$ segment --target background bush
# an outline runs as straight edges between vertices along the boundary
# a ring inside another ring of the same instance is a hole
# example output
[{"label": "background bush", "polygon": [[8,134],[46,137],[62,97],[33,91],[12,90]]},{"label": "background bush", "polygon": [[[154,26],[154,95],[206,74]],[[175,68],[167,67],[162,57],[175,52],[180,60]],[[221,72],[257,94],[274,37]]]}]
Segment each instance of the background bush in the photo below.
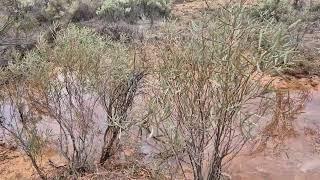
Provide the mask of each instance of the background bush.
[{"label": "background bush", "polygon": [[149,18],[153,22],[155,18],[160,17],[168,17],[170,12],[170,0],[105,0],[102,5],[97,11],[98,15],[114,21],[121,20],[129,21],[129,22],[133,23],[142,18],[145,17]]}]

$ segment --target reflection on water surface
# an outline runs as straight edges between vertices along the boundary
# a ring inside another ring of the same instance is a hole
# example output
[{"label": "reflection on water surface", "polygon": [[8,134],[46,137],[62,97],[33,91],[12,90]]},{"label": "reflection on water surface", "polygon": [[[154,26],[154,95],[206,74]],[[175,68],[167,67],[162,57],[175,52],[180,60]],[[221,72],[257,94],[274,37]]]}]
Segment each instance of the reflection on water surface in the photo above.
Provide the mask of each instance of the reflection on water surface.
[{"label": "reflection on water surface", "polygon": [[265,118],[258,124],[259,134],[254,140],[247,144],[239,156],[235,158],[228,168],[233,179],[270,179],[289,180],[312,179],[316,180],[320,179],[320,113],[319,109],[320,101],[320,91],[279,91],[271,95],[273,100],[269,105],[268,112]]}]

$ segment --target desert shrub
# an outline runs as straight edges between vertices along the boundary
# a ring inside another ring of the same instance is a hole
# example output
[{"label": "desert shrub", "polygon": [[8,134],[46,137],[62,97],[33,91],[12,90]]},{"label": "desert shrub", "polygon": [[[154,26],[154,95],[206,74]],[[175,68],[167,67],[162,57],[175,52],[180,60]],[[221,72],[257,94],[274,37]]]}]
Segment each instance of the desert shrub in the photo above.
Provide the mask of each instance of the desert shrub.
[{"label": "desert shrub", "polygon": [[120,133],[128,129],[135,122],[130,120],[127,114],[130,110],[139,85],[144,76],[144,72],[138,68],[137,64],[133,64],[133,61],[138,62],[133,52],[121,42],[116,42],[100,37],[88,29],[72,26],[63,31],[59,32],[55,40],[55,47],[51,46],[44,41],[40,41],[37,49],[26,55],[26,57],[9,66],[10,72],[12,77],[20,78],[24,85],[16,84],[15,88],[23,89],[26,93],[22,97],[26,103],[26,107],[44,119],[41,123],[46,122],[58,128],[58,131],[53,132],[56,139],[50,139],[51,143],[57,140],[57,147],[59,151],[67,161],[69,173],[74,176],[78,176],[91,170],[98,157],[101,165],[117,151],[120,144],[119,138]]},{"label": "desert shrub", "polygon": [[13,27],[17,30],[25,30],[32,29],[34,25],[35,27],[37,24],[36,20],[29,14],[25,6],[20,3],[20,1],[16,0],[11,1],[7,0],[3,0],[5,1],[0,2],[3,9],[2,12],[2,14],[6,16],[9,21],[10,19],[11,25],[11,27]]},{"label": "desert shrub", "polygon": [[[40,0],[4,0],[0,2],[1,9],[0,32],[1,39],[0,44],[0,53],[2,57],[0,57],[1,64],[5,67],[8,61],[13,61],[12,54],[14,51],[18,51],[21,55],[22,58],[25,53],[34,47],[39,35],[43,33],[48,34],[53,34],[50,27],[60,23],[60,28],[71,22],[87,20],[95,16],[95,9],[98,5],[96,3],[86,0],[65,1],[65,0],[46,1]],[[47,36],[46,38],[48,42],[52,42],[53,37]],[[52,27],[53,30],[56,27]]]},{"label": "desert shrub", "polygon": [[0,26],[0,56],[1,54],[0,60],[1,66],[4,67],[8,65],[8,63],[13,61],[14,52],[19,51],[22,57],[24,53],[30,49],[32,49],[34,45],[34,41],[28,38],[32,32],[38,24],[36,20],[29,15],[31,14],[26,13],[24,7],[21,7],[20,2],[16,0],[8,1],[10,0],[5,0],[0,2],[1,9]]},{"label": "desert shrub", "polygon": [[113,40],[117,40],[117,41],[121,40],[125,42],[131,42],[135,40],[140,40],[140,43],[144,38],[144,32],[140,30],[137,26],[125,23],[111,23],[109,24],[104,26],[98,29],[97,30],[98,33],[105,36],[105,35],[112,39]]},{"label": "desert shrub", "polygon": [[273,18],[277,20],[277,21],[284,20],[282,19],[289,15],[290,12],[292,12],[292,7],[288,1],[274,0],[263,0],[258,3],[252,12],[252,15],[255,17],[263,19],[268,19]]},{"label": "desert shrub", "polygon": [[[290,1],[284,0],[263,0],[258,3],[252,6],[249,6],[251,12],[250,12],[253,18],[256,18],[261,20],[261,21],[273,19],[275,24],[276,23],[283,23],[289,25],[290,25],[298,21],[300,21],[299,26],[300,31],[304,31],[308,26],[308,24],[314,23],[318,18],[319,14],[318,15],[317,11],[312,11],[313,8],[316,8],[316,5],[308,5],[301,3],[304,1],[293,2],[295,3],[291,4]],[[296,6],[300,6],[297,9]],[[299,5],[294,5],[296,4],[301,4]]]},{"label": "desert shrub", "polygon": [[43,169],[42,164],[42,155],[43,151],[47,146],[47,139],[50,135],[50,132],[42,129],[38,126],[41,121],[41,116],[33,111],[28,104],[26,97],[28,93],[28,87],[24,80],[25,79],[24,74],[19,68],[10,66],[4,69],[1,69],[0,76],[1,82],[0,95],[1,99],[0,112],[0,128],[4,130],[6,136],[8,136],[13,139],[16,144],[27,156],[30,160],[32,165],[41,179],[47,179],[47,176]]},{"label": "desert shrub", "polygon": [[289,68],[284,72],[292,74],[297,73],[304,71],[304,74],[309,74],[308,70],[309,71],[316,72],[316,70],[310,69],[309,63],[310,64],[314,63],[309,61],[310,59],[314,59],[317,54],[312,47],[311,49],[307,44],[305,36],[308,34],[310,35],[314,34],[313,32],[319,23],[319,11],[317,11],[317,4],[313,4],[313,2],[304,1],[300,0],[291,1],[281,0],[267,1],[269,0],[262,0],[257,5],[249,7],[252,17],[261,21],[269,23],[271,19],[271,24],[282,24],[285,34],[290,38],[291,44],[295,46],[295,51],[300,54],[303,60],[299,61],[298,60],[291,64]]},{"label": "desert shrub", "polygon": [[48,1],[36,0],[17,0],[19,7],[21,7],[26,14],[35,19],[40,23],[44,23],[56,21],[63,21],[67,22],[71,21],[76,22],[85,20],[89,20],[95,16],[95,11],[99,3],[94,3],[97,1],[81,0],[52,0]]},{"label": "desert shrub", "polygon": [[80,2],[77,9],[73,12],[71,20],[74,22],[85,21],[91,19],[96,16],[96,11],[95,13],[96,7],[90,3],[88,3]]},{"label": "desert shrub", "polygon": [[168,0],[105,0],[102,5],[97,11],[98,15],[114,21],[121,20],[125,20],[130,22],[133,23],[145,16],[150,19],[153,24],[153,20],[157,17],[168,17],[170,12],[170,1]]},{"label": "desert shrub", "polygon": [[[221,179],[223,168],[241,149],[250,137],[253,124],[263,114],[262,107],[250,108],[251,102],[262,97],[269,85],[262,85],[260,79],[264,75],[282,67],[291,60],[293,47],[288,46],[288,40],[283,32],[282,26],[267,25],[251,17],[242,4],[236,4],[216,9],[214,14],[203,18],[201,22],[193,22],[186,33],[177,32],[170,26],[163,43],[158,46],[160,59],[159,66],[155,66],[155,79],[151,84],[156,87],[153,91],[154,95],[150,103],[150,109],[153,115],[149,119],[150,137],[156,142],[155,146],[159,148],[161,161],[167,159],[174,160],[182,173],[191,169],[195,179]],[[264,47],[262,41],[267,41],[269,45]]]},{"label": "desert shrub", "polygon": [[284,33],[288,35],[291,39],[291,43],[295,46],[297,51],[300,51],[301,45],[303,43],[303,39],[305,35],[311,28],[316,22],[319,16],[317,12],[311,12],[310,10],[311,6],[303,5],[299,0],[300,5],[298,6],[302,8],[296,8],[294,4],[296,1],[292,4],[288,1],[272,1],[264,0],[256,5],[248,7],[250,13],[253,18],[262,21],[260,22],[265,22],[273,24],[282,24],[284,31]]},{"label": "desert shrub", "polygon": [[[277,22],[283,22],[281,23],[291,24],[299,20],[305,23],[311,23],[317,20],[318,14],[317,10],[317,5],[310,4],[308,5],[302,2],[305,2],[303,1],[294,1],[294,3],[289,3],[292,1],[284,0],[263,0],[258,2],[258,3],[254,5],[249,7],[252,11],[251,10],[251,15],[255,18],[257,18],[261,20],[261,21],[273,19]],[[297,5],[299,8],[296,8]]]},{"label": "desert shrub", "polygon": [[95,15],[95,4],[84,0],[71,0],[73,1],[67,0],[56,0],[52,1],[49,1],[44,11],[46,12],[46,16],[52,20],[56,20],[63,19],[70,21],[73,21],[88,20],[94,17]]},{"label": "desert shrub", "polygon": [[312,5],[309,9],[310,12],[319,12],[320,10],[320,4],[314,4],[316,5]]}]

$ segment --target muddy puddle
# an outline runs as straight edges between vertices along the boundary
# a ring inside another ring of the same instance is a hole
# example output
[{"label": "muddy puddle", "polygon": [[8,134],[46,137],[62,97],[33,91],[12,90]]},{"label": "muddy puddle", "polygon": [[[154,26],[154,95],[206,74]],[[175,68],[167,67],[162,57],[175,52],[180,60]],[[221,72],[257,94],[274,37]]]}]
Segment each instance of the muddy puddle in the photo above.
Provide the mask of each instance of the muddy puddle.
[{"label": "muddy puddle", "polygon": [[[320,86],[318,89],[305,91],[291,90],[284,90],[270,93],[271,102],[266,104],[266,115],[260,118],[256,128],[255,137],[247,144],[236,158],[225,168],[225,172],[230,176],[232,180],[316,180],[320,179],[320,113],[319,109],[320,105]],[[143,142],[139,148],[145,159],[149,159],[149,155],[156,149]],[[59,132],[58,126],[51,121],[45,121],[42,127],[47,127],[53,132]],[[99,154],[99,142],[102,140],[98,138],[94,141],[96,154]],[[95,119],[104,119],[105,114],[101,114],[101,110],[99,108]],[[131,137],[132,141],[137,140],[136,137]],[[103,128],[98,131],[103,132]],[[107,126],[103,123],[103,127]]]},{"label": "muddy puddle", "polygon": [[232,162],[227,169],[233,180],[240,180],[250,179],[259,180],[316,180],[320,179],[320,101],[320,89],[309,91],[281,91],[273,94],[274,104],[270,106],[266,116],[260,120],[259,135],[249,142],[242,151]]},{"label": "muddy puddle", "polygon": [[[252,139],[248,142],[237,157],[232,160],[230,164],[224,170],[231,180],[319,180],[320,178],[320,88],[311,90],[279,90],[269,94],[270,101],[264,105],[267,107],[260,107],[266,110],[265,115],[257,120]],[[154,147],[144,144],[141,151],[145,154],[149,154],[153,151],[156,151]],[[253,103],[256,108],[260,108],[257,103]]]}]

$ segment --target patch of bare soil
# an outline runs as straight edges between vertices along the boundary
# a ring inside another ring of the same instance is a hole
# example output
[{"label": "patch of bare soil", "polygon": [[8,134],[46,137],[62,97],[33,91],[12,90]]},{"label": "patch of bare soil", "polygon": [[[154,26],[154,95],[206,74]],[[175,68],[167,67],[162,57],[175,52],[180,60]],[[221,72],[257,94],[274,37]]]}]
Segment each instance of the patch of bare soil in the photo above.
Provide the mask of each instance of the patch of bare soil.
[{"label": "patch of bare soil", "polygon": [[317,90],[320,84],[320,77],[315,75],[311,76],[299,77],[297,77],[289,75],[285,75],[281,76],[266,76],[263,78],[262,79],[262,83],[269,83],[271,80],[271,85],[274,89],[281,90]]},{"label": "patch of bare soil", "polygon": [[[174,17],[181,21],[188,21],[200,18],[202,14],[203,13],[207,10],[216,7],[220,5],[225,4],[232,1],[218,0],[177,0],[173,5],[172,9],[172,13],[173,17]],[[247,4],[251,4],[257,0],[246,0],[245,3]]]},{"label": "patch of bare soil", "polygon": [[[143,159],[142,155],[135,149],[129,148],[131,147],[126,147],[122,153],[112,158],[103,166],[96,166],[96,172],[92,173],[88,173],[84,175],[80,179],[86,180],[90,179],[99,180],[104,180],[121,179],[125,180],[134,179],[138,179],[142,180],[153,179],[153,175],[151,171],[139,160]],[[40,179],[36,172],[33,168],[30,160],[25,154],[14,147],[10,147],[1,143],[0,150],[0,180],[29,180]],[[65,171],[65,164],[66,164],[58,154],[58,153],[51,149],[47,149],[43,154],[40,164],[46,174],[48,178],[60,177],[65,178],[69,178]],[[159,174],[157,177],[161,177]],[[162,179],[166,179],[164,176]]]},{"label": "patch of bare soil", "polygon": [[[23,153],[14,147],[3,144],[1,144],[0,147],[0,179],[3,180],[30,180],[39,179],[39,178],[36,172],[33,168],[30,159]],[[62,165],[64,164],[61,158],[52,149],[46,149],[43,154],[43,158],[40,163],[43,168],[46,172],[49,172],[48,176],[50,176],[52,172],[53,174],[55,170],[55,169],[51,164],[53,163],[57,166]]]},{"label": "patch of bare soil", "polygon": [[173,5],[172,12],[173,16],[177,18],[179,19],[177,20],[190,20],[199,18],[201,14],[201,12],[203,12],[207,6],[205,2],[206,1],[193,1],[191,2],[177,3]]},{"label": "patch of bare soil", "polygon": [[0,147],[0,169],[1,179],[32,179],[33,176],[34,178],[34,172],[31,165],[28,161],[22,154],[17,151],[11,149],[3,148],[5,147]]}]

